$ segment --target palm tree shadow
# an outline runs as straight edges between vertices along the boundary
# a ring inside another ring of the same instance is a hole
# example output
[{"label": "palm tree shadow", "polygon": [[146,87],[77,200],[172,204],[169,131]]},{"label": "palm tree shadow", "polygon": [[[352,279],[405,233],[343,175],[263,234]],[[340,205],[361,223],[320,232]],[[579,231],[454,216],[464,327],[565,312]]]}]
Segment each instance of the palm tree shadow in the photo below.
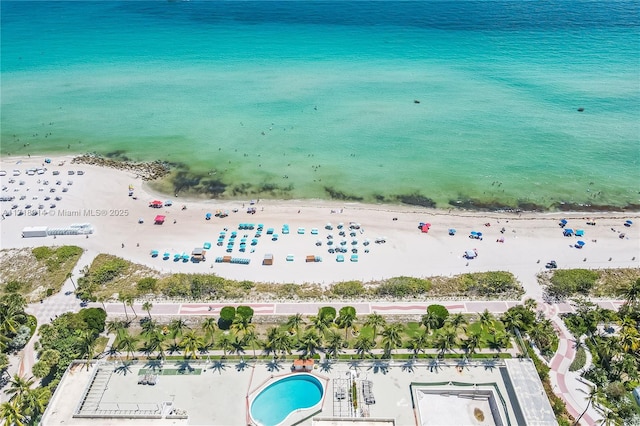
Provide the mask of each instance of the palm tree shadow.
[{"label": "palm tree shadow", "polygon": [[320,370],[324,372],[331,372],[332,368],[333,368],[333,364],[331,361],[331,360],[325,358],[319,365],[320,365]]},{"label": "palm tree shadow", "polygon": [[218,360],[214,362],[211,367],[212,370],[219,373],[219,374],[223,374],[221,373],[226,370],[227,366],[223,361]]},{"label": "palm tree shadow", "polygon": [[351,360],[349,363],[349,369],[352,369],[357,370],[361,368],[361,360]]},{"label": "palm tree shadow", "polygon": [[435,372],[437,373],[440,368],[441,370],[441,367],[439,361],[440,360],[433,358],[429,363],[429,371],[431,372]]},{"label": "palm tree shadow", "polygon": [[156,360],[148,359],[144,366],[146,368],[152,369],[155,373],[156,370],[161,370],[162,368],[162,364],[161,360],[155,359]]},{"label": "palm tree shadow", "polygon": [[181,374],[186,374],[191,373],[194,369],[190,364],[189,360],[185,359],[176,362],[176,367],[178,367],[178,373]]},{"label": "palm tree shadow", "polygon": [[415,371],[415,361],[412,359],[408,360],[402,365],[402,371],[405,371],[410,373],[414,373]]},{"label": "palm tree shadow", "polygon": [[241,358],[241,360],[235,365],[236,371],[240,372],[243,371],[250,366],[244,359],[245,358]]},{"label": "palm tree shadow", "polygon": [[495,360],[489,359],[484,362],[484,366],[485,370],[493,371],[496,367],[496,363]]},{"label": "palm tree shadow", "polygon": [[389,365],[388,361],[383,361],[377,360],[373,362],[373,364],[367,369],[369,370],[373,370],[373,373],[376,374],[380,373],[384,375],[386,375],[389,371]]},{"label": "palm tree shadow", "polygon": [[279,361],[280,360],[274,359],[267,363],[267,369],[269,372],[280,371],[282,368]]},{"label": "palm tree shadow", "polygon": [[130,366],[136,362],[134,361],[124,361],[114,369],[114,373],[119,374],[126,376],[127,374],[132,372]]},{"label": "palm tree shadow", "polygon": [[173,342],[168,346],[167,351],[171,354],[178,352],[180,352],[181,348],[180,347],[177,343]]}]

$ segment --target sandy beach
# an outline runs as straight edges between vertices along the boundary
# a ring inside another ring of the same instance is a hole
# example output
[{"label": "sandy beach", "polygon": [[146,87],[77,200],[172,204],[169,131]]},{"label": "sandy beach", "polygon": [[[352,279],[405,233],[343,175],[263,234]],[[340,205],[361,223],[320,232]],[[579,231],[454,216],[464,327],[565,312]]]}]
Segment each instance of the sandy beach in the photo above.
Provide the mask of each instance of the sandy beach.
[{"label": "sandy beach", "polygon": [[[96,253],[110,253],[164,272],[213,273],[227,278],[268,282],[327,283],[355,279],[367,281],[403,275],[422,277],[504,269],[515,274],[524,286],[528,297],[542,296],[534,278],[551,259],[561,268],[599,268],[640,267],[640,213],[619,212],[599,213],[507,213],[431,210],[408,206],[372,205],[316,200],[283,201],[273,200],[236,201],[196,200],[153,193],[135,173],[83,164],[72,164],[73,157],[52,157],[47,165],[44,157],[0,158],[2,197],[16,197],[1,204],[4,216],[1,222],[0,241],[2,249],[34,246],[74,244]],[[24,227],[42,226],[60,228],[86,223],[94,228],[92,235],[68,235],[22,238]],[[189,253],[206,242],[212,243],[204,262],[173,262],[174,254]],[[237,242],[230,254],[225,251],[228,239],[232,231],[238,232],[238,240],[247,235],[247,252],[240,252]],[[257,230],[239,230],[238,225],[247,223],[264,224],[264,229],[255,246],[249,245]],[[329,234],[337,248],[344,239],[344,262],[336,262],[337,254],[328,253]],[[582,237],[565,237],[558,221],[563,218],[568,221],[566,228],[585,231]],[[227,255],[250,260],[249,265],[214,262],[216,258]],[[172,205],[159,208],[148,207],[152,200],[171,201]],[[230,212],[226,218],[204,216],[218,210]],[[223,245],[217,247],[218,234],[226,228],[227,235]],[[261,265],[265,254],[273,254],[273,266]],[[420,222],[432,224],[428,233],[423,233],[418,227]],[[306,262],[305,257],[312,255],[322,257],[322,262]],[[154,224],[155,215],[167,216],[163,225]],[[465,251],[477,251],[476,259],[463,258]],[[469,239],[470,231],[482,232],[482,239]],[[352,237],[348,226],[352,222],[360,225]],[[353,248],[358,250],[358,262],[350,261]],[[282,234],[282,224],[289,224],[290,234]],[[275,242],[267,232],[270,227],[279,238]],[[340,236],[337,226],[344,223],[345,237]],[[574,247],[578,240],[586,242],[583,248]],[[27,169],[44,169],[28,176]],[[162,260],[163,252],[171,253],[170,259]],[[628,219],[635,223],[630,227],[623,226]],[[455,235],[449,235],[449,228],[457,229]],[[248,208],[255,208],[255,214],[246,213]],[[152,249],[161,254],[151,258]],[[324,229],[329,222],[334,230]],[[304,234],[298,233],[298,228],[304,228]]]}]

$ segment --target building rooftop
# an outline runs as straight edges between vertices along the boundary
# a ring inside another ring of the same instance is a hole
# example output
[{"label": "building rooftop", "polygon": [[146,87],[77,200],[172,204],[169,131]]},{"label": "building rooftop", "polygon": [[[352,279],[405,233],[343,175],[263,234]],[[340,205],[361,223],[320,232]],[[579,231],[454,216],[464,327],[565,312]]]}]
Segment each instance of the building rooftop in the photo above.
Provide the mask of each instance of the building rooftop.
[{"label": "building rooftop", "polygon": [[[473,416],[476,407],[488,421],[476,424],[488,425],[495,424],[556,425],[555,418],[532,363],[527,360],[492,360],[463,364],[456,360],[422,360],[416,361],[354,360],[350,362],[317,362],[312,373],[325,383],[323,400],[319,409],[301,418],[308,417],[299,424],[320,426],[341,425],[367,426],[414,425],[419,417],[424,425],[441,424],[438,419],[453,419],[459,424],[458,416]],[[159,361],[103,361],[92,362],[88,371],[83,361],[72,363],[62,379],[43,417],[44,425],[147,425],[152,420],[153,424],[214,425],[250,424],[249,407],[254,396],[272,381],[292,374],[293,361],[248,363],[239,360],[217,361],[166,360],[162,365]],[[474,401],[467,398],[470,390],[496,392],[494,400],[500,414],[494,423],[489,422],[495,410],[486,394]],[[353,409],[350,392],[340,394],[340,390],[354,383],[358,386],[358,410]],[[431,402],[426,406],[416,399],[418,391]],[[465,395],[453,397],[452,389],[462,389]]]}]

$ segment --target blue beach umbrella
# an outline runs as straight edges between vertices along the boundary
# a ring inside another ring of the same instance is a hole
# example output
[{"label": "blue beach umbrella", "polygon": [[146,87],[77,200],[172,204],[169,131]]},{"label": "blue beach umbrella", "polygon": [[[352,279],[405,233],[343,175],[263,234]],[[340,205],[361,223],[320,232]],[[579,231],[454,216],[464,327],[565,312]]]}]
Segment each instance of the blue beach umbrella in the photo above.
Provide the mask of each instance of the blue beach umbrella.
[{"label": "blue beach umbrella", "polygon": [[212,214],[210,213],[206,213],[205,218],[206,220],[210,220],[212,216]]},{"label": "blue beach umbrella", "polygon": [[203,248],[208,250],[209,249],[211,248],[211,244],[210,242],[206,242],[203,244]]},{"label": "blue beach umbrella", "polygon": [[453,236],[454,235],[456,234],[456,229],[452,228],[451,227],[448,231],[449,235]]}]

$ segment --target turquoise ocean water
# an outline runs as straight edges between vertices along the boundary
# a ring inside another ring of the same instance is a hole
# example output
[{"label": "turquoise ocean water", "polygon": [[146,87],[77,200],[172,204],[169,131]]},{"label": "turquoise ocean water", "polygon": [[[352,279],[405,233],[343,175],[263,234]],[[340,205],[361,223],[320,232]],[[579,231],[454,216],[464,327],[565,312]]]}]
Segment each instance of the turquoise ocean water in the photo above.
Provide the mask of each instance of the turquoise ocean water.
[{"label": "turquoise ocean water", "polygon": [[2,156],[44,153],[122,152],[134,160],[160,160],[189,164],[191,173],[180,184],[220,191],[225,198],[337,198],[392,202],[433,199],[440,208],[452,205],[553,205],[561,202],[602,206],[640,205],[640,5],[636,1],[243,1],[1,1],[1,147]]}]

